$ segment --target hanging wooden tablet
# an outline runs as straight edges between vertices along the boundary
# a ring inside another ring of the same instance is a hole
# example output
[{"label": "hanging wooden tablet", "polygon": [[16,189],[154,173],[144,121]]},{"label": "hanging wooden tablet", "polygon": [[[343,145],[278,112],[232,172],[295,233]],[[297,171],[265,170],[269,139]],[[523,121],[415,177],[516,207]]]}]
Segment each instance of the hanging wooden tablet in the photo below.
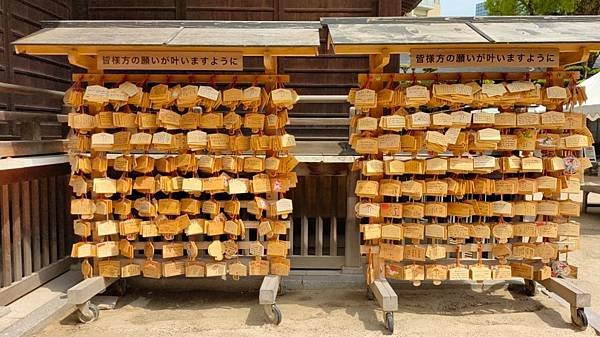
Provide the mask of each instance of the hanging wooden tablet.
[{"label": "hanging wooden tablet", "polygon": [[448,278],[448,268],[446,265],[436,264],[431,264],[426,266],[425,275],[426,273],[426,279],[434,281],[434,285],[438,285],[442,282],[439,281],[447,280]]},{"label": "hanging wooden tablet", "polygon": [[492,279],[497,280],[507,280],[512,278],[513,277],[512,273],[512,269],[510,265],[496,265],[491,268],[492,274]]},{"label": "hanging wooden tablet", "polygon": [[404,247],[405,246],[388,243],[380,243],[379,248],[379,254],[381,258],[388,260],[395,261],[397,262],[402,260],[403,258],[403,251]]},{"label": "hanging wooden tablet", "polygon": [[519,277],[523,278],[527,280],[531,280],[534,279],[534,271],[533,266],[523,263],[511,263],[511,271],[512,277]]},{"label": "hanging wooden tablet", "polygon": [[403,267],[403,279],[405,280],[412,281],[414,286],[418,286],[422,283],[419,282],[425,280],[425,269],[423,265],[419,265],[413,264],[411,265],[407,265]]},{"label": "hanging wooden tablet", "polygon": [[286,276],[289,275],[290,269],[290,260],[286,259],[282,257],[273,257],[270,262],[271,272],[274,275]]}]

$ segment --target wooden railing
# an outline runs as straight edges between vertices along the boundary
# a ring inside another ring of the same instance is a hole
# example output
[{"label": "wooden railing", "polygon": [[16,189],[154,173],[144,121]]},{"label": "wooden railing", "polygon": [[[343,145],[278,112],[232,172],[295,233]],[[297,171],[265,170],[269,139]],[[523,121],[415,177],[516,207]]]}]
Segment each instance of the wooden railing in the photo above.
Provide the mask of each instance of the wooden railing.
[{"label": "wooden railing", "polygon": [[0,170],[0,234],[1,238],[0,251],[0,270],[0,305],[5,305],[16,299],[67,270],[71,262],[69,256],[73,240],[71,220],[69,209],[70,199],[70,188],[68,184],[70,169],[67,163],[52,165]]},{"label": "wooden railing", "polygon": [[[66,135],[66,125],[59,119],[62,114],[58,114],[54,112],[34,111],[0,111],[0,158],[58,153],[64,153],[66,142],[64,139]],[[51,90],[0,82],[0,93],[6,93],[24,95],[28,95],[33,98],[41,96],[60,98],[65,94],[61,91]]]}]

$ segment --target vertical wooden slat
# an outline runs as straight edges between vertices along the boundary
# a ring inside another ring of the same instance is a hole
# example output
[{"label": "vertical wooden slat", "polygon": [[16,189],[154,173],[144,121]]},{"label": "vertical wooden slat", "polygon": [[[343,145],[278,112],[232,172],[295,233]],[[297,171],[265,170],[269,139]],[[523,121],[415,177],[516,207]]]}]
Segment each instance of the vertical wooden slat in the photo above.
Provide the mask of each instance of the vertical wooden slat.
[{"label": "vertical wooden slat", "polygon": [[65,210],[65,214],[67,226],[65,230],[66,234],[65,233],[66,240],[65,244],[66,256],[69,256],[71,251],[72,245],[75,241],[75,236],[72,225],[74,220],[71,214],[70,204],[73,193],[72,189],[69,185],[69,177],[68,174],[65,178],[65,186],[66,184],[65,191],[66,191],[64,204]]},{"label": "vertical wooden slat", "polygon": [[346,191],[347,195],[346,218],[346,222],[344,234],[345,238],[345,267],[360,267],[360,243],[359,222],[355,219],[354,206],[357,200],[354,190],[359,177],[358,172],[352,172],[347,175],[347,187]]},{"label": "vertical wooden slat", "polygon": [[336,216],[332,216],[330,219],[330,242],[329,251],[330,249],[329,255],[332,256],[337,256],[337,220]]},{"label": "vertical wooden slat", "polygon": [[11,245],[10,213],[9,200],[9,190],[8,185],[2,185],[2,200],[1,198],[2,208],[2,286],[9,286],[12,282],[12,268]]},{"label": "vertical wooden slat", "polygon": [[32,229],[32,240],[33,262],[33,271],[38,271],[41,267],[41,256],[40,233],[40,219],[39,184],[39,179],[31,180],[31,203],[32,219],[31,223]]},{"label": "vertical wooden slat", "polygon": [[[249,242],[250,240],[250,229],[246,228],[245,231],[245,240],[243,241]],[[244,255],[248,255],[250,254],[250,250],[249,249],[245,249],[244,251]]]},{"label": "vertical wooden slat", "polygon": [[176,19],[179,20],[186,20],[187,4],[187,0],[175,0],[176,12]]},{"label": "vertical wooden slat", "polygon": [[65,180],[65,176],[57,176],[57,191],[56,189],[57,196],[56,205],[57,203],[57,226],[58,224],[57,233],[58,257],[59,258],[65,257],[65,230],[66,224],[65,199],[66,187]]},{"label": "vertical wooden slat", "polygon": [[50,253],[49,230],[49,211],[48,188],[48,177],[43,177],[40,182],[40,193],[39,197],[41,202],[41,245],[42,267],[46,266],[50,264]]},{"label": "vertical wooden slat", "polygon": [[323,254],[323,220],[321,216],[320,215],[316,218],[315,239],[315,255],[318,256],[322,256]]},{"label": "vertical wooden slat", "polygon": [[52,175],[49,179],[48,189],[49,209],[49,223],[50,257],[50,262],[52,263],[58,260],[57,233],[56,194],[56,178]]},{"label": "vertical wooden slat", "polygon": [[[3,32],[2,47],[4,59],[2,63],[4,70],[4,76],[3,81],[7,83],[13,83],[14,79],[13,57],[12,54],[11,43],[15,35],[10,33],[14,27],[11,27],[11,9],[11,0],[0,0],[0,9],[2,13],[2,19],[0,24]],[[14,96],[10,94],[5,95],[6,109],[9,110],[14,110]],[[9,122],[10,132],[14,132],[14,124]]]},{"label": "vertical wooden slat", "polygon": [[11,183],[11,207],[12,229],[12,261],[13,281],[20,281],[23,275],[22,260],[22,251],[21,228],[20,199],[20,186],[19,182]]},{"label": "vertical wooden slat", "polygon": [[23,181],[21,184],[21,210],[22,224],[23,264],[23,268],[24,276],[28,276],[32,273],[33,267],[32,263],[31,230],[31,209],[30,186],[30,181]]},{"label": "vertical wooden slat", "polygon": [[288,230],[288,233],[287,238],[289,242],[290,248],[290,255],[294,255],[294,217],[292,216],[289,217],[290,226]]},{"label": "vertical wooden slat", "polygon": [[306,215],[302,215],[301,220],[301,255],[304,256],[308,255],[308,219]]}]

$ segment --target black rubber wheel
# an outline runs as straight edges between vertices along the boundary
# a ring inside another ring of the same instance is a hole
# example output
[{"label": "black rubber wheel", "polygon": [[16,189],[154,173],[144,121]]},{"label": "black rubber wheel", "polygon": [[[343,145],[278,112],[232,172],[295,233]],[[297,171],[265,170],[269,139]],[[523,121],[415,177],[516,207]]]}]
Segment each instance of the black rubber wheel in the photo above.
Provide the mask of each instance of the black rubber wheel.
[{"label": "black rubber wheel", "polygon": [[278,325],[281,323],[282,319],[282,314],[277,304],[272,304],[271,307],[271,311],[272,317],[270,317],[271,321],[274,325]]},{"label": "black rubber wheel", "polygon": [[91,313],[91,316],[86,315],[80,310],[78,310],[78,318],[80,322],[85,324],[88,323],[92,322],[98,319],[99,317],[99,307],[94,304],[90,303],[88,306]]},{"label": "black rubber wheel", "polygon": [[535,281],[531,280],[525,280],[525,283],[523,289],[524,294],[530,297],[532,297],[536,295],[537,289],[537,284]]},{"label": "black rubber wheel", "polygon": [[384,320],[384,324],[387,331],[391,334],[393,334],[394,330],[394,317],[392,312],[386,312],[385,315]]},{"label": "black rubber wheel", "polygon": [[577,327],[582,330],[585,330],[588,326],[588,321],[587,316],[584,310],[584,308],[577,308],[574,313],[573,310],[571,315],[572,321],[572,323]]}]

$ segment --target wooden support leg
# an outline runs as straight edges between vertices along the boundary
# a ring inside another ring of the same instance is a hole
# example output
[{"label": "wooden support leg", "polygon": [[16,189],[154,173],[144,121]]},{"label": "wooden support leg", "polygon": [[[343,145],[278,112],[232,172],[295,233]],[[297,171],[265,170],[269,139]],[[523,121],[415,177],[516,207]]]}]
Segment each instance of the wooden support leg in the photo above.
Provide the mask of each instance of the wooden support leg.
[{"label": "wooden support leg", "polygon": [[387,330],[392,334],[394,330],[394,323],[393,312],[398,310],[398,300],[397,295],[386,279],[378,279],[369,285],[369,287],[379,305],[382,309],[384,313],[384,324]]},{"label": "wooden support leg", "polygon": [[264,278],[260,288],[259,297],[259,304],[263,305],[266,315],[270,322],[276,325],[280,324],[282,320],[282,315],[280,310],[276,303],[276,299],[278,292],[281,280],[280,276],[276,275],[268,275],[264,277]]},{"label": "wooden support leg", "polygon": [[586,328],[588,324],[588,320],[584,308],[591,306],[591,294],[579,288],[568,280],[555,277],[550,278],[540,282],[547,290],[554,293],[566,301],[570,306],[571,316],[573,324],[582,329]]},{"label": "wooden support leg", "polygon": [[546,289],[556,294],[562,298],[567,302],[573,307],[582,308],[591,306],[591,294],[579,288],[567,279],[553,277],[539,282],[546,288]]},{"label": "wooden support leg", "polygon": [[280,282],[280,276],[276,275],[268,275],[264,277],[264,278],[260,288],[259,299],[259,304],[264,305],[268,305],[275,304]]},{"label": "wooden support leg", "polygon": [[99,276],[86,279],[74,286],[68,289],[67,293],[68,299],[70,304],[75,305],[79,305],[83,304],[87,302],[93,297],[99,293],[103,292],[109,286],[117,280],[116,278],[107,278]]},{"label": "wooden support leg", "polygon": [[379,305],[384,312],[392,312],[398,310],[398,299],[397,295],[386,279],[380,279],[373,281],[369,286],[375,297]]},{"label": "wooden support leg", "polygon": [[587,213],[588,203],[588,197],[590,192],[584,191],[583,194],[583,198],[582,207],[583,213]]}]

